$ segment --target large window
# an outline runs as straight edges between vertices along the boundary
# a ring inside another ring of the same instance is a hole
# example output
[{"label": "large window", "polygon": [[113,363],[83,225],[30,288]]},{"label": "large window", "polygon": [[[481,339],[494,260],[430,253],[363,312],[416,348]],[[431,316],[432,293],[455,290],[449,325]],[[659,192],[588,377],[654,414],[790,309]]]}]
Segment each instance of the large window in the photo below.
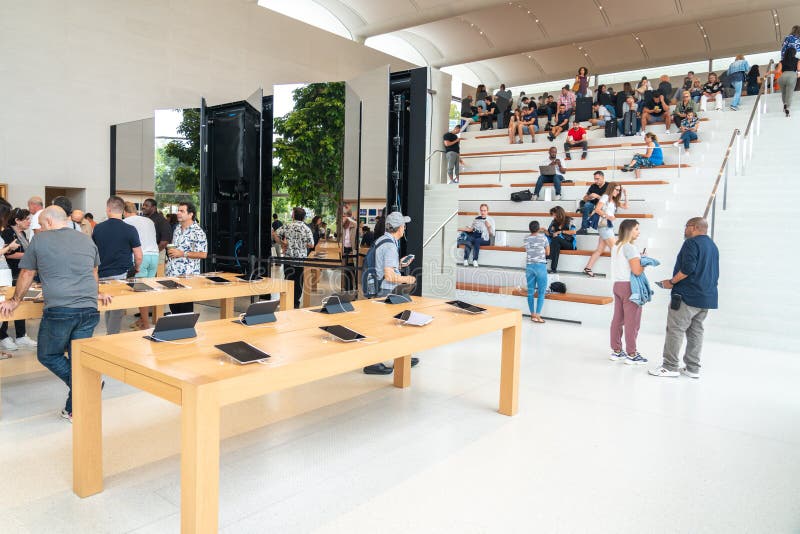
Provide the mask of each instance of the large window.
[{"label": "large window", "polygon": [[340,36],[352,40],[352,35],[345,25],[327,9],[312,0],[258,0],[258,5]]}]

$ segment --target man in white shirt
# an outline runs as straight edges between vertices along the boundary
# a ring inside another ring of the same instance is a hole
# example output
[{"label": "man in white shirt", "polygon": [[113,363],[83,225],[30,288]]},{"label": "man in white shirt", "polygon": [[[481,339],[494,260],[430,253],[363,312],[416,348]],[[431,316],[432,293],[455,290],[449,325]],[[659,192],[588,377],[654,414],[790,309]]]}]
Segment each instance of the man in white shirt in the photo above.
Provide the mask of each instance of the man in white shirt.
[{"label": "man in white shirt", "polygon": [[593,107],[596,114],[598,118],[590,118],[589,121],[592,125],[592,129],[605,127],[606,122],[611,121],[612,117],[610,111],[605,106],[595,103]]},{"label": "man in white shirt", "polygon": [[35,231],[40,229],[39,216],[43,208],[43,201],[41,197],[37,196],[32,196],[28,201],[27,205],[31,215],[31,222],[28,232],[27,230],[29,240],[31,239]]},{"label": "man in white shirt", "polygon": [[[125,202],[124,207],[124,216],[123,221],[136,229],[140,239],[143,257],[139,270],[134,277],[141,278],[152,278],[156,276],[159,263],[159,252],[158,243],[156,239],[156,230],[154,222],[149,218],[138,215],[135,205],[131,202]],[[142,329],[146,329],[150,328],[149,317],[150,307],[140,307],[140,318],[136,324]]]}]

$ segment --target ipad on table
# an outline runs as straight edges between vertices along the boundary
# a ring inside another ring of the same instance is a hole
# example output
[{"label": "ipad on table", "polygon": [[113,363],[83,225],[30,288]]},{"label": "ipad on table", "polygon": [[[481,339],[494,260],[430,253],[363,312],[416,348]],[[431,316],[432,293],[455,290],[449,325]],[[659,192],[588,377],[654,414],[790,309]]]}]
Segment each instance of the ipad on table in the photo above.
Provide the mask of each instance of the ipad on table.
[{"label": "ipad on table", "polygon": [[468,303],[463,301],[457,300],[445,302],[447,304],[453,306],[459,309],[467,312],[472,314],[476,314],[481,313],[486,311],[486,309]]},{"label": "ipad on table", "polygon": [[365,339],[366,336],[340,325],[334,325],[318,327],[343,342],[353,342],[361,339]]},{"label": "ipad on table", "polygon": [[212,283],[217,284],[231,284],[230,280],[227,279],[220,276],[205,276],[206,279]]},{"label": "ipad on table", "polygon": [[172,280],[158,280],[157,283],[167,289],[177,289],[186,288],[186,286]]},{"label": "ipad on table", "polygon": [[247,364],[261,362],[271,357],[270,355],[251,345],[243,341],[237,341],[223,344],[215,345],[215,347],[223,352],[240,364]]},{"label": "ipad on table", "polygon": [[425,326],[433,320],[433,317],[422,313],[409,310],[405,310],[394,316],[394,318],[403,322],[404,324],[412,326]]},{"label": "ipad on table", "polygon": [[154,288],[144,283],[138,282],[130,282],[126,284],[135,292],[143,292],[154,291]]}]

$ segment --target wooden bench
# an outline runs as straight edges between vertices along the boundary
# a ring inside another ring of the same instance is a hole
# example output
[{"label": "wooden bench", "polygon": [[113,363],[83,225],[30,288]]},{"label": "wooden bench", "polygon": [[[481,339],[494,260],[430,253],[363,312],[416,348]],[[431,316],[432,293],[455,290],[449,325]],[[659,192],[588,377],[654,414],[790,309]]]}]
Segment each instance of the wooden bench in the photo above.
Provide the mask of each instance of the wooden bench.
[{"label": "wooden bench", "polygon": [[[456,288],[460,290],[516,296],[527,297],[527,288],[521,288],[514,286],[500,286],[463,282],[458,282]],[[606,305],[613,302],[613,297],[609,296],[601,296],[570,293],[550,293],[545,296],[545,300],[552,300],[597,305]]]},{"label": "wooden bench", "polygon": [[[469,175],[506,174],[516,174],[539,173],[539,169],[527,169],[501,170],[466,171],[461,171],[459,175],[464,176]],[[593,171],[600,170],[620,170],[622,166],[607,165],[609,166],[587,167],[566,167],[567,172]],[[670,169],[685,168],[691,167],[690,164],[666,164],[653,167],[641,167],[640,170]]]},{"label": "wooden bench", "polygon": [[[670,182],[665,180],[631,180],[627,181],[615,181],[615,182],[624,186],[643,185],[669,185]],[[459,188],[496,188],[505,187],[501,184],[487,184],[459,184]],[[575,182],[561,183],[562,188],[567,187],[586,187],[590,186],[595,182],[589,181],[579,181]],[[535,182],[529,183],[513,183],[508,186],[510,187],[535,187]],[[554,184],[550,183],[545,183],[543,187],[554,187]]]},{"label": "wooden bench", "polygon": [[[490,216],[495,217],[514,217],[518,216],[525,217],[549,217],[551,216],[549,212],[492,212]],[[654,214],[634,213],[621,213],[620,216],[624,216],[624,218],[645,219],[652,219]],[[573,218],[581,218],[582,214],[575,212],[567,212],[566,215]],[[459,211],[458,215],[475,215],[475,212],[467,211]]]},{"label": "wooden bench", "polygon": [[[525,247],[496,246],[492,245],[482,245],[480,248],[481,251],[489,250],[513,252],[525,252]],[[590,256],[591,256],[594,251],[590,250],[561,250],[561,255]],[[604,257],[610,257],[610,252],[605,252],[601,255]],[[458,246],[458,248],[463,248],[464,244]]]},{"label": "wooden bench", "polygon": [[[506,131],[506,133],[488,134],[481,135],[477,135],[471,138],[465,138],[461,141],[472,139],[498,138],[508,137],[507,128],[501,129]],[[701,122],[707,122],[711,120],[706,117],[698,119]],[[534,135],[543,135],[549,133],[541,130]],[[625,138],[622,136],[616,136],[619,138]],[[662,123],[653,123],[656,124],[664,124]],[[564,130],[565,132],[568,130]]]},{"label": "wooden bench", "polygon": [[[482,156],[522,154],[531,153],[543,153],[549,151],[549,147],[542,147],[540,148],[505,150],[480,152],[463,152],[460,154],[463,158],[467,156],[472,157]],[[637,143],[626,143],[588,146],[589,153],[595,150],[610,148],[644,147],[647,143],[641,142]],[[701,140],[694,140],[690,143],[699,143]]]}]

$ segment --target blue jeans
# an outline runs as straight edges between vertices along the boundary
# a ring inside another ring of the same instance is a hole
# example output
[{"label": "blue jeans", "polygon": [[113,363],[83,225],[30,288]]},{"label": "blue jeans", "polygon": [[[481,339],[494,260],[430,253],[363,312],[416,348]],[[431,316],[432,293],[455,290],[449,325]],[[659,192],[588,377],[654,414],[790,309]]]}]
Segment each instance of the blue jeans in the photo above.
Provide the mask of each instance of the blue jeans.
[{"label": "blue jeans", "polygon": [[[545,263],[526,264],[526,276],[528,295],[528,305],[531,314],[540,314],[543,307],[547,288],[547,269]],[[534,306],[534,289],[537,292],[535,309]]]},{"label": "blue jeans", "polygon": [[690,147],[691,141],[699,139],[696,133],[692,131],[686,131],[681,133],[680,139],[683,141],[684,147],[687,151]]},{"label": "blue jeans", "polygon": [[740,102],[741,94],[742,92],[743,80],[738,80],[740,81],[735,81],[731,82],[734,92],[733,99],[731,103],[731,107],[738,107]]},{"label": "blue jeans", "polygon": [[37,358],[42,364],[65,383],[70,390],[65,407],[66,412],[72,412],[71,383],[71,361],[64,357],[65,351],[71,356],[71,340],[91,337],[99,321],[99,313],[96,308],[76,308],[56,307],[45,309],[40,324],[38,337]]},{"label": "blue jeans", "polygon": [[548,176],[540,175],[537,180],[535,188],[534,195],[538,196],[542,187],[546,183],[553,183],[554,185],[556,195],[561,195],[561,184],[563,177],[557,174]]},{"label": "blue jeans", "polygon": [[581,229],[589,229],[589,219],[594,211],[596,204],[595,202],[587,201],[581,209],[582,218]]},{"label": "blue jeans", "polygon": [[464,246],[464,260],[468,260],[471,251],[474,251],[473,256],[473,260],[478,261],[480,246],[485,246],[490,244],[490,241],[482,239],[480,232],[473,231],[473,232],[467,234],[467,240]]},{"label": "blue jeans", "polygon": [[503,111],[498,110],[496,115],[497,119],[497,129],[501,129],[505,127],[505,112]]}]

